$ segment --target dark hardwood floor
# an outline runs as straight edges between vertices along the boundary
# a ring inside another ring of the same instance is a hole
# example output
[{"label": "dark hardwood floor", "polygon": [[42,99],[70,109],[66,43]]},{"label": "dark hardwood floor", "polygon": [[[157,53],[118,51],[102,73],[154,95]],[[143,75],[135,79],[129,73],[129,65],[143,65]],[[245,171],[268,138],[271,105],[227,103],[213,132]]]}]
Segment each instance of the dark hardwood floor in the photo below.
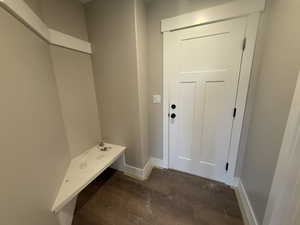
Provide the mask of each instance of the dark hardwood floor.
[{"label": "dark hardwood floor", "polygon": [[151,176],[147,181],[138,181],[113,170],[108,169],[92,183],[79,195],[74,218],[73,225],[243,225],[241,213],[233,190],[226,185],[198,177],[170,170],[153,169]]}]

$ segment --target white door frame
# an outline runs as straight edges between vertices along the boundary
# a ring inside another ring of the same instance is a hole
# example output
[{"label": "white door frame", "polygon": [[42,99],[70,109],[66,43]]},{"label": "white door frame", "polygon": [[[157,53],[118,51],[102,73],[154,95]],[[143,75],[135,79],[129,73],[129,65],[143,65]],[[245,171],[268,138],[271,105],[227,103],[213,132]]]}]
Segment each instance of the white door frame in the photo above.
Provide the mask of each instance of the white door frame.
[{"label": "white door frame", "polygon": [[300,206],[299,187],[300,178],[299,176],[300,172],[299,155],[299,147],[297,141],[299,142],[300,132],[300,75],[299,73],[297,84],[286,127],[282,143],[278,161],[267,205],[263,225],[282,225],[280,224],[292,225],[293,221]]},{"label": "white door frame", "polygon": [[243,54],[241,65],[240,77],[236,102],[237,114],[233,122],[233,126],[228,159],[229,166],[227,176],[227,184],[234,185],[235,181],[235,172],[237,161],[241,132],[243,124],[244,116],[249,85],[256,40],[260,17],[260,13],[265,9],[265,0],[242,1],[238,0],[229,3],[214,7],[190,13],[175,17],[162,20],[161,29],[164,35],[164,47],[163,51],[164,55],[163,84],[163,159],[165,168],[169,168],[169,117],[168,119],[169,105],[168,86],[169,80],[166,65],[167,52],[166,48],[167,44],[165,33],[180,29],[227,20],[240,17],[247,17],[247,26],[245,34],[245,38],[247,39],[247,46]]}]

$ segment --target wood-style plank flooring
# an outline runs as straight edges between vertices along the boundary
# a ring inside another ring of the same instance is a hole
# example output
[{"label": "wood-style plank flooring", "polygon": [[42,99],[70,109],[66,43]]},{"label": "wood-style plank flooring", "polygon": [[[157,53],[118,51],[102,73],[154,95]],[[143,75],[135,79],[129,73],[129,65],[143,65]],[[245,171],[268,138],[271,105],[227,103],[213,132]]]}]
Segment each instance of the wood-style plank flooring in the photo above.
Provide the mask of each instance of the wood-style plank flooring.
[{"label": "wood-style plank flooring", "polygon": [[108,169],[84,190],[79,196],[73,221],[73,225],[243,225],[241,213],[233,190],[229,187],[223,184],[198,177],[170,170],[153,169],[152,173],[148,180],[144,181],[138,181],[113,170]]}]

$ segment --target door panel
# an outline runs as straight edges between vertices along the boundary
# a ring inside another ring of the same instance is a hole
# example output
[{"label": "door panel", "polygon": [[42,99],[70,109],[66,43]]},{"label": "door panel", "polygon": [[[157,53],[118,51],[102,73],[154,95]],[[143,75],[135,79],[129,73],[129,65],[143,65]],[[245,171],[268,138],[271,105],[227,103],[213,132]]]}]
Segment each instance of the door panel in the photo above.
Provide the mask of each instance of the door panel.
[{"label": "door panel", "polygon": [[245,19],[237,19],[229,21],[223,22],[171,32],[167,35],[167,69],[169,90],[169,104],[176,104],[176,109],[170,109],[170,113],[175,113],[177,118],[170,118],[169,125],[169,163],[171,168],[209,178],[221,181],[225,181],[226,172],[225,167],[227,160],[230,143],[231,132],[233,119],[232,115],[235,104],[242,53],[242,45],[246,23]]},{"label": "door panel", "polygon": [[[218,35],[199,37],[191,39],[182,39],[180,42],[180,53],[181,51],[180,57],[181,67],[180,72],[197,71],[202,71],[211,70],[224,69],[224,65],[226,65],[225,60],[227,61],[227,57],[228,51],[226,51],[227,46],[223,43],[226,43],[228,38],[230,38],[230,34],[218,34]],[[219,54],[215,54],[216,51]],[[202,50],[205,49],[205,51]]]},{"label": "door panel", "polygon": [[196,98],[197,82],[180,82],[178,85],[179,98],[178,105],[181,106],[177,114],[178,117],[183,118],[179,122],[178,126],[180,129],[178,132],[178,142],[177,140],[179,151],[177,156],[183,160],[191,160],[192,156],[192,146],[193,140],[194,126],[193,121],[194,123],[195,109],[195,104],[197,103]]},{"label": "door panel", "polygon": [[220,129],[219,125],[222,124],[220,120],[222,117],[224,106],[224,92],[225,88],[224,82],[206,82],[205,86],[205,90],[203,106],[203,117],[202,115],[203,125],[202,130],[203,130],[202,134],[200,138],[201,142],[200,151],[199,157],[202,163],[206,163],[209,165],[215,166],[217,162],[216,161],[216,156],[218,156],[217,148],[217,144],[215,141],[216,137],[221,134],[219,134]]}]

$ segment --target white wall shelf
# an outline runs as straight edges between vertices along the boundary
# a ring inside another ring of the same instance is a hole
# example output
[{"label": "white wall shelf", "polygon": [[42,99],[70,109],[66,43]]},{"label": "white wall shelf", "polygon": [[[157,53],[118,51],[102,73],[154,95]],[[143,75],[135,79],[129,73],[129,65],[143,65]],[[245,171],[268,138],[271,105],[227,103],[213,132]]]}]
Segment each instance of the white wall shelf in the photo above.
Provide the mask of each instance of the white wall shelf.
[{"label": "white wall shelf", "polygon": [[124,153],[126,147],[122,146],[109,144],[104,145],[111,148],[104,152],[99,150],[97,147],[93,147],[80,155],[72,159],[69,166],[62,184],[60,188],[52,209],[54,213],[58,212],[68,203],[75,197],[89,184],[99,175],[114,162]]},{"label": "white wall shelf", "polygon": [[33,30],[41,37],[49,43],[53,45],[57,45],[63,47],[74,50],[89,54],[92,54],[92,48],[91,44],[87,41],[83,40],[77,38],[49,28],[43,21],[42,19],[38,17],[32,9],[28,6],[24,0],[0,0],[0,6],[9,11],[11,14],[31,28]]}]

